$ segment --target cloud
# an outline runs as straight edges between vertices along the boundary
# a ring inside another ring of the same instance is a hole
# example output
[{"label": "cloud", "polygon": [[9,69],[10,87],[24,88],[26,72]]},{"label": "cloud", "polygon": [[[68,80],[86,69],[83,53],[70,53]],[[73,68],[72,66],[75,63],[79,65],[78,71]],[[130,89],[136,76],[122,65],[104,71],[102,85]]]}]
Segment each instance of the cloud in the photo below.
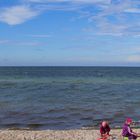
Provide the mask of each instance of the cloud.
[{"label": "cloud", "polygon": [[0,45],[2,44],[6,44],[10,41],[8,40],[0,40]]},{"label": "cloud", "polygon": [[140,62],[140,55],[132,55],[128,57],[127,60],[130,62]]},{"label": "cloud", "polygon": [[83,4],[88,3],[95,3],[93,4],[98,3],[106,3],[104,4],[109,3],[112,1],[110,0],[25,0],[28,2],[42,3],[51,3],[49,2],[54,3],[85,3]]},{"label": "cloud", "polygon": [[[140,11],[139,5],[140,7],[140,1],[139,4],[137,0],[133,1],[134,0],[122,0],[124,1],[118,0],[112,0],[110,4],[109,3],[106,7],[102,7],[99,12],[95,14],[95,13],[87,11],[84,14],[80,13],[84,16],[80,16],[83,17],[88,18],[88,20],[91,24],[94,23],[89,32],[90,33],[91,33],[94,35],[101,35],[120,36],[125,36],[123,35],[132,36],[139,36],[140,34],[140,21],[139,17]],[[131,17],[133,18],[130,18]]]},{"label": "cloud", "polygon": [[50,10],[68,10],[66,11],[76,10],[81,8],[80,4],[83,4],[84,7],[84,4],[106,3],[110,1],[111,0],[22,0],[22,1],[21,5],[12,6],[8,7],[1,8],[0,13],[0,21],[6,23],[10,25],[14,25],[21,24],[37,16],[43,12]]},{"label": "cloud", "polygon": [[[116,36],[129,35],[138,36],[140,35],[140,31],[136,29],[140,28],[140,19],[135,17],[136,15],[140,14],[140,10],[139,6],[140,4],[139,0],[87,0],[20,0],[22,1],[21,5],[9,7],[7,8],[2,8],[0,11],[0,21],[6,23],[10,25],[15,25],[23,23],[37,16],[42,13],[50,10],[55,11],[55,10],[72,11],[78,12],[79,16],[79,17],[76,18],[72,17],[77,20],[83,18],[90,22],[89,23],[92,27],[92,34],[95,35],[103,35]],[[42,38],[49,37],[51,36],[45,35],[32,35],[30,36],[35,37]],[[133,15],[133,19],[130,23],[130,15],[131,17],[133,13],[134,16]],[[97,11],[91,10],[91,6],[92,7],[97,9]]]},{"label": "cloud", "polygon": [[99,5],[101,6],[106,5],[112,2],[110,1],[112,0],[22,0],[27,4],[31,5],[42,11],[52,10],[54,11],[58,10],[69,11],[77,11],[84,8],[93,5],[91,6],[95,5]]},{"label": "cloud", "polygon": [[39,14],[39,11],[34,10],[29,7],[30,6],[21,5],[19,6],[14,6],[6,8],[1,9],[0,12],[0,21],[6,23],[10,25],[15,25],[23,23],[28,20],[31,19]]},{"label": "cloud", "polygon": [[132,8],[124,10],[124,12],[131,13],[140,13],[140,9],[136,8]]}]

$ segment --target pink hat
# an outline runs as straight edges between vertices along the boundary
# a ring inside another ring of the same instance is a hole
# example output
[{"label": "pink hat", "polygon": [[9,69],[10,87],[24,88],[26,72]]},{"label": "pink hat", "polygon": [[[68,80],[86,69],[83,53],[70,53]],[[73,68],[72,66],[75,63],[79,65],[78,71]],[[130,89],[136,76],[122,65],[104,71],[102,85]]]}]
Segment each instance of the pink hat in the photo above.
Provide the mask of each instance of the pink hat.
[{"label": "pink hat", "polygon": [[132,119],[131,118],[127,118],[126,121],[128,123],[132,123]]}]

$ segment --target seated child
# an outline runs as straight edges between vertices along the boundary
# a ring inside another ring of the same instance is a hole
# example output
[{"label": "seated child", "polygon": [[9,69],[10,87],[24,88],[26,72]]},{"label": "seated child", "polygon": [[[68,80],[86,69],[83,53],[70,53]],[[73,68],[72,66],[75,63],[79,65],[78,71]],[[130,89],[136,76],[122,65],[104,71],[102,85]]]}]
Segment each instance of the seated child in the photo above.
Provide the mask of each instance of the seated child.
[{"label": "seated child", "polygon": [[136,140],[138,136],[135,132],[133,132],[130,126],[132,123],[132,119],[131,118],[127,118],[123,126],[122,133],[123,138],[124,137],[128,137],[129,140],[134,139],[132,140]]},{"label": "seated child", "polygon": [[110,135],[109,136],[110,128],[108,122],[104,121],[101,123],[100,129],[100,133],[103,140],[108,138]]}]

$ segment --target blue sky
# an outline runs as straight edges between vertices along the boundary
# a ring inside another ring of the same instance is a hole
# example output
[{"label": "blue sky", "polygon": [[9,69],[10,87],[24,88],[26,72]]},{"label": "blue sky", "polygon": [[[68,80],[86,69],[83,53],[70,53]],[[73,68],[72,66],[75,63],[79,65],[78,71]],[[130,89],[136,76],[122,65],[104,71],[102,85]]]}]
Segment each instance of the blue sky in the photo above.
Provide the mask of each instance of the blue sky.
[{"label": "blue sky", "polygon": [[1,0],[0,3],[0,66],[140,66],[140,0]]}]

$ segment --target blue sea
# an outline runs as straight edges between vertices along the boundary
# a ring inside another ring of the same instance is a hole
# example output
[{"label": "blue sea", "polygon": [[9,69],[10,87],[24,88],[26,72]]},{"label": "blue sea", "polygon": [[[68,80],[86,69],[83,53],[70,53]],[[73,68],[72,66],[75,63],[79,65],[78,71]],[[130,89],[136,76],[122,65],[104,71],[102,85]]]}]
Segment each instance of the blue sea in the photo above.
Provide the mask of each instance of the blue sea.
[{"label": "blue sea", "polygon": [[55,130],[68,129],[72,129],[86,127],[98,127],[102,120],[108,120],[112,127],[121,126],[124,121],[126,117],[132,117],[136,121],[140,120],[140,68],[136,67],[0,67],[0,128],[19,128],[42,129],[51,129]]}]

